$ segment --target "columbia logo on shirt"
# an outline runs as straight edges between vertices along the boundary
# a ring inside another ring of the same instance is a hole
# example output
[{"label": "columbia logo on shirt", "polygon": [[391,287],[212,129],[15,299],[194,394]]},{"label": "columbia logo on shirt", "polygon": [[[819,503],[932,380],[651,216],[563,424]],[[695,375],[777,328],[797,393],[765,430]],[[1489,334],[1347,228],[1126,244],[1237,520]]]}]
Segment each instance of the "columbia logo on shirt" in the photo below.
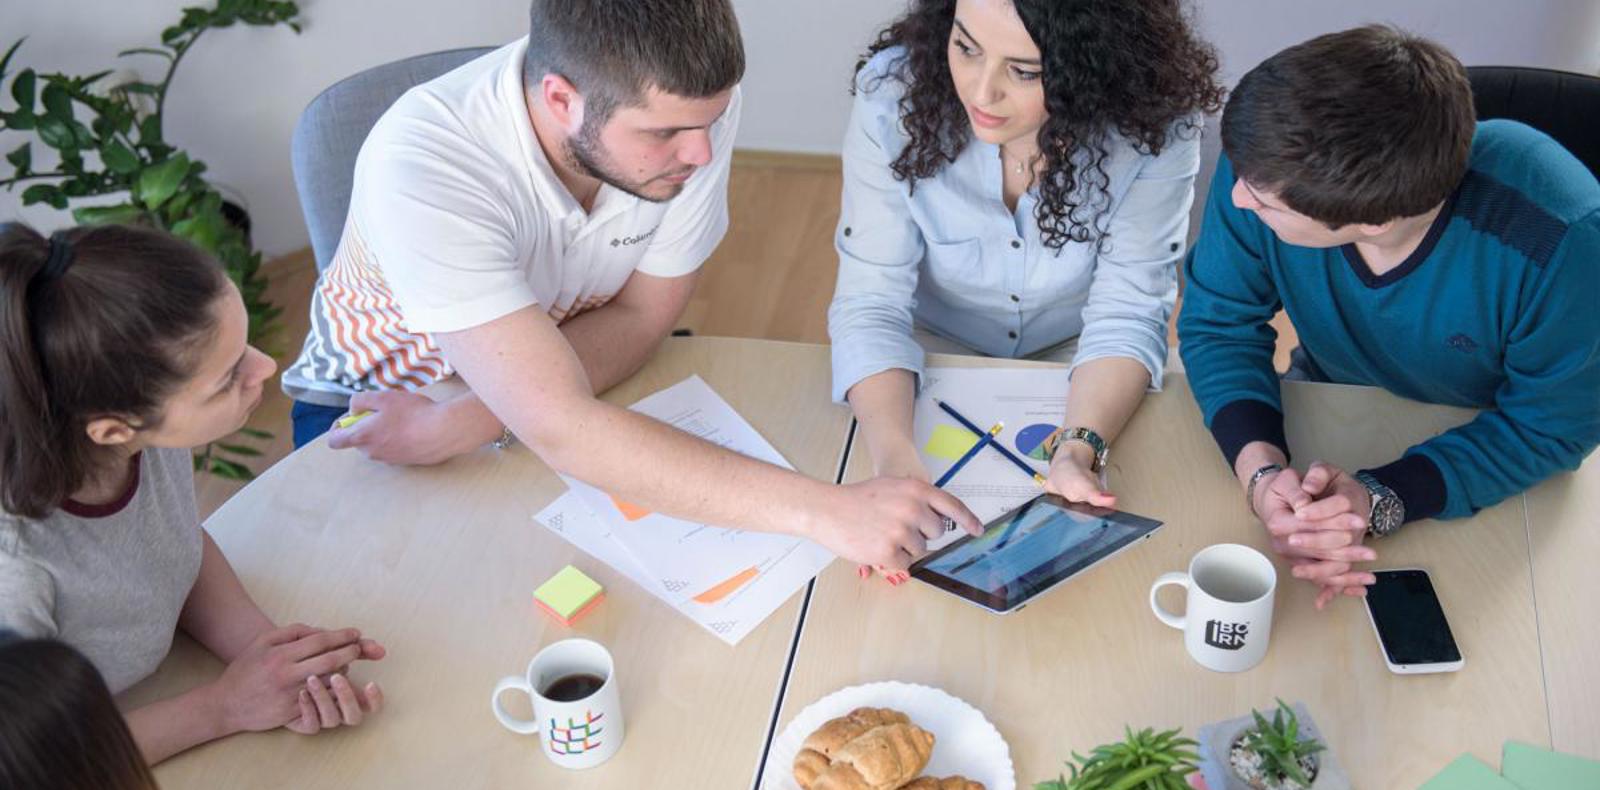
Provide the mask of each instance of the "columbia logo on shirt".
[{"label": "columbia logo on shirt", "polygon": [[625,246],[631,246],[645,241],[649,239],[655,234],[659,226],[643,233],[632,236],[611,239],[610,246],[614,247]]},{"label": "columbia logo on shirt", "polygon": [[1446,344],[1451,348],[1464,353],[1470,353],[1474,351],[1478,348],[1478,343],[1468,336],[1459,332],[1447,339]]}]

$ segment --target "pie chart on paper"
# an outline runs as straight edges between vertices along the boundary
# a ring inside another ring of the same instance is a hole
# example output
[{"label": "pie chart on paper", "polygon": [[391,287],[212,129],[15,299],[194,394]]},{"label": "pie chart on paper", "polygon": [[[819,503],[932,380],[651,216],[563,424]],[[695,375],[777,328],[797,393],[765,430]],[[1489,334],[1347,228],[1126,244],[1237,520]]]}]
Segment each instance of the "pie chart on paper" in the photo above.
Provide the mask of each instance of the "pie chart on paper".
[{"label": "pie chart on paper", "polygon": [[1015,437],[1015,445],[1018,452],[1030,458],[1042,461],[1049,461],[1046,453],[1045,440],[1057,430],[1056,426],[1049,424],[1032,424],[1018,431]]}]

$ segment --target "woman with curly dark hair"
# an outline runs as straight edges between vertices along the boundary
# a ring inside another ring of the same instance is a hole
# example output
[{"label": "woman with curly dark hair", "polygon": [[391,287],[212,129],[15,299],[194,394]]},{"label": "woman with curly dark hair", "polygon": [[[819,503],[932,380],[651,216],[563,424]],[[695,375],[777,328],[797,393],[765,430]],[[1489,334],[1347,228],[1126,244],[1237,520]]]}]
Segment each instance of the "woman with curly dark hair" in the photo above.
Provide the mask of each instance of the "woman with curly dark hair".
[{"label": "woman with curly dark hair", "polygon": [[882,32],[857,71],[855,105],[844,145],[844,199],[836,240],[841,266],[829,316],[836,400],[848,401],[858,418],[879,475],[928,478],[912,437],[912,401],[926,350],[1072,361],[1073,371],[1064,427],[1052,437],[1048,488],[1070,499],[1105,506],[1114,504],[1099,475],[1107,447],[1149,388],[1159,388],[1167,355],[1167,322],[1175,302],[1177,261],[1182,257],[1198,165],[1202,115],[1221,107],[1214,49],[1197,39],[1178,0],[915,0],[909,12]]}]

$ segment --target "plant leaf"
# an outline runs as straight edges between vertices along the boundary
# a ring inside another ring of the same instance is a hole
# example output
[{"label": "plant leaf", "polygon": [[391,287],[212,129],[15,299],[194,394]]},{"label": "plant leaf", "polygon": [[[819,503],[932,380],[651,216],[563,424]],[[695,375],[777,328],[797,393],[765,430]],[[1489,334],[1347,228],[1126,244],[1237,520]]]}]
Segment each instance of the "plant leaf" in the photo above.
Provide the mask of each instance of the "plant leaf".
[{"label": "plant leaf", "polygon": [[73,210],[73,218],[81,224],[89,225],[100,224],[125,224],[135,221],[144,214],[140,208],[131,204],[120,204],[112,206],[83,207]]},{"label": "plant leaf", "polygon": [[149,209],[156,210],[174,194],[187,174],[190,163],[186,154],[181,153],[147,168],[140,173],[137,185],[139,200]]},{"label": "plant leaf", "polygon": [[39,117],[38,122],[38,135],[45,144],[55,149],[63,151],[76,148],[76,136],[70,126],[59,119],[51,117]]},{"label": "plant leaf", "polygon": [[160,94],[160,86],[142,82],[130,82],[117,86],[117,89],[127,93],[134,93],[144,95],[156,96]]},{"label": "plant leaf", "polygon": [[71,97],[66,88],[56,81],[50,80],[41,92],[41,101],[46,115],[69,123],[74,117]]},{"label": "plant leaf", "polygon": [[9,47],[3,56],[0,56],[0,79],[4,78],[6,70],[14,54],[26,39],[26,35],[20,38]]},{"label": "plant leaf", "polygon": [[150,115],[139,123],[139,145],[146,148],[162,145],[161,116],[157,115]]},{"label": "plant leaf", "polygon": [[57,186],[50,184],[34,184],[23,191],[21,198],[24,206],[40,203],[46,203],[57,209],[64,209],[68,206],[66,197]]},{"label": "plant leaf", "polygon": [[247,467],[242,464],[213,456],[209,458],[210,472],[222,478],[243,481],[254,480],[254,473]]},{"label": "plant leaf", "polygon": [[113,139],[100,148],[101,159],[108,169],[115,173],[122,175],[131,175],[140,169],[141,161],[135,153],[120,141]]},{"label": "plant leaf", "polygon": [[253,438],[265,440],[271,440],[274,436],[272,433],[254,428],[245,427],[240,429],[237,433]]},{"label": "plant leaf", "polygon": [[233,455],[245,457],[257,457],[262,455],[261,451],[255,448],[241,445],[228,444],[217,442],[216,446],[223,451]]},{"label": "plant leaf", "polygon": [[30,68],[19,73],[12,83],[12,96],[17,102],[20,109],[32,116],[35,99],[36,77],[35,72]]},{"label": "plant leaf", "polygon": [[24,175],[31,171],[31,142],[26,142],[6,156],[6,160],[15,167],[18,175]]},{"label": "plant leaf", "polygon": [[171,61],[174,57],[169,51],[157,49],[140,47],[124,50],[118,53],[118,57],[122,57],[137,54],[155,55]]}]

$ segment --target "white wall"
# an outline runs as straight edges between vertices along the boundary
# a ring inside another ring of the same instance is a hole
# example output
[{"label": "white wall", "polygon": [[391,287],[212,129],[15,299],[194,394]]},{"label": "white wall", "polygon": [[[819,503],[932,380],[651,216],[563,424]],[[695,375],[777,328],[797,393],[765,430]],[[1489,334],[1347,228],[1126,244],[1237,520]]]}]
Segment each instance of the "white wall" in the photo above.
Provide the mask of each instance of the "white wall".
[{"label": "white wall", "polygon": [[[302,248],[307,242],[288,166],[288,138],[300,110],[323,87],[358,70],[412,54],[454,47],[500,43],[522,35],[526,0],[307,0],[301,4],[309,27],[300,37],[288,31],[241,28],[210,32],[184,63],[169,101],[168,136],[211,166],[211,176],[242,194],[256,220],[258,244],[271,255]],[[1222,51],[1227,81],[1277,49],[1316,34],[1369,21],[1390,21],[1444,42],[1467,62],[1538,65],[1589,72],[1600,71],[1600,4],[1591,0],[1410,0],[1348,0],[1338,3],[1304,0],[1201,0],[1200,28]],[[855,60],[878,27],[903,8],[903,0],[734,0],[745,32],[749,66],[745,87],[747,104],[739,141],[742,147],[834,153],[849,109],[848,82]],[[180,8],[203,0],[0,0],[0,46],[23,33],[30,37],[13,64],[80,74],[119,65],[155,75],[149,58],[114,59],[115,51],[156,42],[161,28],[176,19]],[[16,217],[50,228],[63,223],[63,215],[37,207],[19,211],[18,192],[0,194],[0,218]],[[16,147],[17,139],[0,135],[0,152]]]}]

